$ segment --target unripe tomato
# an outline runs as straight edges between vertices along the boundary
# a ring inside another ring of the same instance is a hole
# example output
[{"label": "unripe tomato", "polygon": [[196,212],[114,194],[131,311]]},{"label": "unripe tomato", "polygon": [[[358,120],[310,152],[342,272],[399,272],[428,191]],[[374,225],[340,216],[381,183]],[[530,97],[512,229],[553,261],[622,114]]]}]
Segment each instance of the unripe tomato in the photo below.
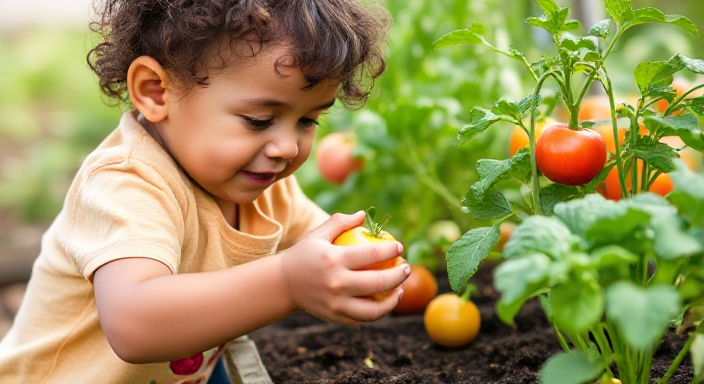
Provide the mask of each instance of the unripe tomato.
[{"label": "unripe tomato", "polygon": [[471,342],[478,334],[481,323],[481,319],[480,314],[476,306],[471,301],[465,300],[453,293],[445,293],[435,297],[428,305],[425,310],[424,317],[424,326],[429,337],[436,343],[444,347],[453,348],[461,347]]},{"label": "unripe tomato", "polygon": [[352,157],[352,152],[356,144],[352,133],[334,132],[323,137],[320,142],[317,151],[316,157],[318,168],[322,178],[326,181],[337,184],[342,184],[351,173],[363,169],[363,160]]},{"label": "unripe tomato", "polygon": [[451,220],[438,220],[431,225],[428,229],[427,234],[429,240],[434,243],[437,243],[443,239],[449,242],[453,243],[459,239],[462,235],[461,231],[457,223]]},{"label": "unripe tomato", "polygon": [[[335,245],[345,245],[364,244],[397,241],[390,233],[382,230],[379,231],[378,235],[373,235],[366,227],[355,227],[340,234],[332,243]],[[386,269],[394,267],[397,263],[398,259],[402,259],[400,256],[396,258],[375,264],[365,269]]]},{"label": "unripe tomato", "polygon": [[[510,137],[509,144],[509,157],[513,157],[517,152],[520,148],[529,147],[529,138],[525,131],[519,126],[515,126],[513,130]],[[542,121],[536,122],[535,132],[536,140],[540,137],[545,127],[555,122],[549,118]]]},{"label": "unripe tomato", "polygon": [[593,130],[587,129],[572,130],[563,124],[553,124],[546,128],[536,144],[536,159],[539,170],[549,179],[554,182],[571,186],[581,185],[589,182],[602,170],[606,162],[606,149],[603,138]]},{"label": "unripe tomato", "polygon": [[500,237],[498,242],[495,248],[497,252],[503,252],[504,245],[507,243],[515,228],[516,224],[509,221],[505,221],[500,224]]},{"label": "unripe tomato", "polygon": [[403,292],[403,296],[393,311],[397,313],[409,314],[422,313],[430,301],[436,296],[438,288],[437,279],[425,266],[418,264],[411,266],[411,271],[409,276],[401,285]]}]

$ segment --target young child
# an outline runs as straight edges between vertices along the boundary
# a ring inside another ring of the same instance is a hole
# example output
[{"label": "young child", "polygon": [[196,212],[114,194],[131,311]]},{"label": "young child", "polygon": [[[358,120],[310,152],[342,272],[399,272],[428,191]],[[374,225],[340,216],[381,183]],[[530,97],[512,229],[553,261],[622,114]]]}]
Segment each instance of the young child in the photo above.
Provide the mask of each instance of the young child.
[{"label": "young child", "polygon": [[[304,196],[292,175],[309,156],[318,117],[339,99],[349,105],[365,100],[373,80],[383,72],[382,42],[388,23],[384,12],[351,0],[154,0],[128,1],[109,0],[101,7],[101,21],[93,26],[104,38],[87,57],[106,95],[130,102],[134,110],[124,114],[118,126],[84,162],[68,192],[64,207],[42,240],[42,251],[34,266],[26,296],[14,324],[0,345],[0,381],[11,383],[205,383],[226,343],[301,309],[330,322],[351,323],[377,320],[395,307],[403,291],[398,287],[411,271],[406,263],[387,270],[362,270],[366,266],[401,255],[403,246],[396,242],[336,247],[330,242],[343,231],[362,224],[364,213],[328,215]],[[369,296],[391,290],[385,298],[376,300]]]}]

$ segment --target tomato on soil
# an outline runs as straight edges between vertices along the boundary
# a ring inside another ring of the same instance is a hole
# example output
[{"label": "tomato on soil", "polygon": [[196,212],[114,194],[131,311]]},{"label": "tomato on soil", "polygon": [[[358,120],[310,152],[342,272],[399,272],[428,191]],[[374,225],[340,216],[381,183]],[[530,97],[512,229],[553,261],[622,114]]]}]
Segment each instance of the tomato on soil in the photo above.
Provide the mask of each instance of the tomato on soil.
[{"label": "tomato on soil", "polygon": [[[517,152],[520,148],[529,147],[529,138],[527,134],[520,126],[516,126],[511,133],[509,141],[509,157],[513,157]],[[555,122],[551,119],[547,119],[545,120],[536,122],[535,132],[536,136],[536,140],[540,137],[545,127]]]},{"label": "tomato on soil", "polygon": [[322,138],[317,149],[316,158],[319,171],[324,180],[336,184],[342,184],[351,173],[363,169],[363,160],[352,157],[352,152],[356,144],[352,133],[335,132],[327,135]]},{"label": "tomato on soil", "polygon": [[444,293],[434,298],[428,305],[425,310],[424,317],[424,326],[429,337],[436,343],[444,347],[453,348],[461,347],[466,345],[476,338],[480,329],[481,321],[480,314],[475,304],[458,296],[453,293]]},{"label": "tomato on soil", "polygon": [[596,132],[590,129],[583,129],[573,130],[562,124],[554,124],[547,127],[536,143],[536,159],[539,170],[549,179],[554,182],[571,186],[581,185],[590,182],[603,168],[607,159],[606,148],[603,138]]},{"label": "tomato on soil", "polygon": [[423,265],[418,264],[411,266],[411,272],[409,276],[401,285],[403,291],[403,295],[400,301],[393,311],[396,313],[407,314],[422,313],[428,304],[437,294],[438,286],[436,277]]}]

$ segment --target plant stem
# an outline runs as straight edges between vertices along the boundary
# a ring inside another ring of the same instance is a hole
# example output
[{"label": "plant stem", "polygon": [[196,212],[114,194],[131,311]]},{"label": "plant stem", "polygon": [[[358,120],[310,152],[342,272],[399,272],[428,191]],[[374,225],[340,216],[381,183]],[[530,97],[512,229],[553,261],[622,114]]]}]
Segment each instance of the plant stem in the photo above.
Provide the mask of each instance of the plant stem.
[{"label": "plant stem", "polygon": [[[638,118],[643,108],[644,100],[641,96],[638,101],[638,106],[635,111],[635,116],[631,119],[630,126],[630,143],[632,148],[636,147],[637,137],[641,134],[639,133]],[[638,192],[637,185],[638,187],[637,172],[638,158],[636,157],[633,161],[632,170],[631,168],[632,178],[632,185],[631,194],[637,194]]]},{"label": "plant stem", "polygon": [[[694,333],[692,333],[687,341],[676,357],[671,364],[663,377],[657,381],[657,384],[667,384],[685,357],[689,350],[694,339]],[[692,381],[693,384],[696,382]]]},{"label": "plant stem", "polygon": [[558,337],[561,346],[565,352],[569,352],[570,351],[570,347],[568,342],[557,327],[551,321],[551,324],[553,327]]},{"label": "plant stem", "polygon": [[602,79],[602,85],[605,85],[605,90],[609,99],[611,114],[611,119],[614,138],[616,163],[617,171],[621,188],[622,196],[626,196],[627,192],[626,187],[626,183],[622,158],[621,157],[617,122],[615,112],[615,105],[611,81],[607,74],[606,79],[607,84],[604,84]]},{"label": "plant stem", "polygon": [[541,201],[539,180],[536,157],[535,133],[536,117],[537,99],[543,83],[552,75],[552,70],[542,75],[540,79],[539,79],[533,92],[533,97],[531,105],[531,114],[529,136],[529,142],[531,166],[531,176],[532,190],[534,205],[534,212],[539,215],[544,215]]},{"label": "plant stem", "polygon": [[679,97],[676,98],[673,102],[669,104],[667,109],[666,110],[663,114],[663,116],[667,116],[671,113],[673,108],[683,100],[691,93],[698,89],[703,88],[704,88],[704,84],[702,84],[691,89],[684,93]]}]

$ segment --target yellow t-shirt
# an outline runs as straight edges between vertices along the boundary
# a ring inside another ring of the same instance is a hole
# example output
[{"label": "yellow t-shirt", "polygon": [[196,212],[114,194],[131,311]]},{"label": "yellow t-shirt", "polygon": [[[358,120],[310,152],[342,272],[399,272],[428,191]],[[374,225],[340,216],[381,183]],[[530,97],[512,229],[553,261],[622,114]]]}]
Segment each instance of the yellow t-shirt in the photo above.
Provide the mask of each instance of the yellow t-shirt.
[{"label": "yellow t-shirt", "polygon": [[205,383],[221,351],[214,349],[179,361],[137,365],[123,362],[112,350],[99,324],[91,276],[101,266],[113,260],[129,257],[147,257],[163,262],[175,274],[200,272],[224,269],[275,253],[294,244],[304,235],[327,219],[328,215],[305,197],[293,176],[275,183],[254,202],[239,207],[240,231],[229,226],[211,195],[192,182],[169,155],[138,123],[135,111],[123,115],[119,126],[84,162],[68,192],[63,209],[43,237],[41,253],[35,263],[24,301],[12,327],[0,343],[0,383],[76,383],[125,384]]}]

